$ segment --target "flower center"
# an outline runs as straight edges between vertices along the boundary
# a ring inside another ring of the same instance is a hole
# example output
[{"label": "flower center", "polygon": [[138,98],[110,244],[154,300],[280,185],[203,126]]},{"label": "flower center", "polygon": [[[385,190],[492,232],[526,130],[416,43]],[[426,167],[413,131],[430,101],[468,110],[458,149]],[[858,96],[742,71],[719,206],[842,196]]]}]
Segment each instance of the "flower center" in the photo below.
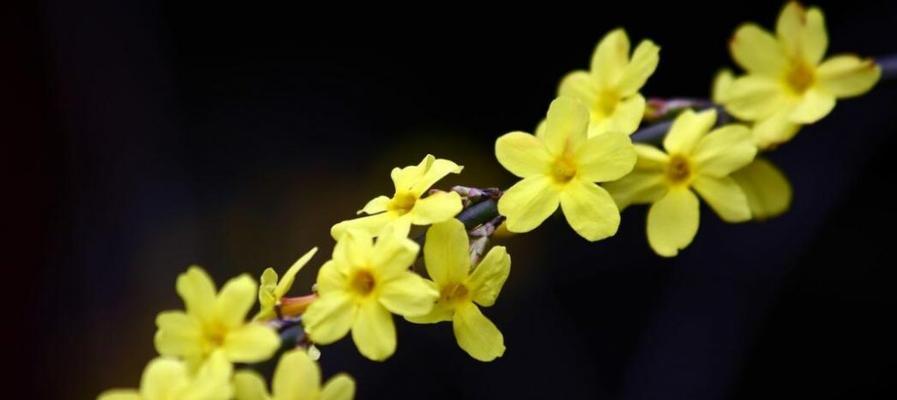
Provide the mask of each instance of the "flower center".
[{"label": "flower center", "polygon": [[219,323],[214,323],[206,326],[208,327],[205,330],[205,337],[207,341],[211,346],[212,349],[224,346],[223,345],[227,334],[227,330],[224,326]]},{"label": "flower center", "polygon": [[374,289],[376,285],[376,281],[373,275],[367,270],[362,269],[355,272],[350,281],[350,284],[353,291],[363,297],[369,295]]},{"label": "flower center", "polygon": [[614,90],[606,89],[600,91],[597,96],[594,106],[597,113],[603,118],[612,115],[619,103],[620,97]]},{"label": "flower center", "polygon": [[467,299],[469,292],[467,288],[463,284],[459,283],[455,283],[446,286],[442,288],[440,295],[440,301],[448,303],[456,303]]},{"label": "flower center", "polygon": [[691,168],[687,159],[678,155],[671,156],[671,158],[667,167],[666,174],[669,180],[674,183],[680,183],[687,182],[691,175]]},{"label": "flower center", "polygon": [[554,180],[558,183],[564,184],[572,180],[572,178],[576,176],[577,169],[572,157],[565,155],[564,156],[558,157],[552,165],[551,170],[551,174]]},{"label": "flower center", "polygon": [[406,214],[412,210],[416,202],[417,198],[413,193],[409,192],[402,192],[396,194],[390,202],[387,209],[397,212],[400,216]]},{"label": "flower center", "polygon": [[786,82],[793,92],[797,94],[802,94],[814,84],[814,70],[801,61],[793,63],[792,67],[786,76]]}]

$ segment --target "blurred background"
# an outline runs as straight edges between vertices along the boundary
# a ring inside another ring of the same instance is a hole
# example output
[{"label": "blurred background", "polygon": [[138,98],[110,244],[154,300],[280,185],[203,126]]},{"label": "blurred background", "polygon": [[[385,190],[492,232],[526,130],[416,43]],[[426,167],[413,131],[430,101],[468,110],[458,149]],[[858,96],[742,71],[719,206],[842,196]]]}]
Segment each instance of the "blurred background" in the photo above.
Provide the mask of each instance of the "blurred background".
[{"label": "blurred background", "polygon": [[[245,271],[257,276],[266,266],[282,270],[313,245],[322,250],[298,278],[293,294],[307,290],[332,248],[329,226],[350,216],[376,194],[391,194],[390,168],[417,163],[427,152],[466,165],[463,174],[440,183],[507,187],[515,181],[493,158],[494,139],[511,130],[531,131],[544,114],[564,73],[587,67],[594,45],[609,29],[625,26],[633,43],[648,37],[662,46],[660,67],[641,92],[647,96],[707,96],[716,69],[731,64],[726,42],[738,24],[750,20],[771,28],[783,2],[718,2],[709,7],[680,3],[625,2],[616,7],[551,4],[506,7],[440,5],[319,10],[304,4],[83,0],[50,0],[24,5],[9,14],[4,96],[11,100],[6,125],[8,188],[12,257],[7,257],[8,308],[18,340],[8,343],[21,373],[16,383],[34,398],[92,398],[107,387],[136,386],[144,364],[155,355],[152,340],[156,312],[183,307],[173,288],[176,276],[192,263],[204,266],[219,282]],[[831,115],[770,156],[790,177],[796,195],[790,213],[768,222],[727,225],[705,208],[696,241],[676,259],[660,259],[646,245],[644,207],[627,209],[618,236],[592,244],[578,237],[558,215],[530,234],[501,239],[513,257],[512,274],[497,304],[485,312],[505,333],[506,356],[487,365],[469,358],[456,344],[449,324],[418,326],[398,321],[399,349],[385,364],[363,360],[348,338],[322,349],[325,377],[344,370],[358,381],[358,398],[603,398],[612,399],[897,398],[897,289],[893,255],[893,200],[897,84],[887,81],[862,98],[841,102]],[[897,53],[891,33],[897,21],[897,3],[824,1],[831,51],[876,56]]]}]

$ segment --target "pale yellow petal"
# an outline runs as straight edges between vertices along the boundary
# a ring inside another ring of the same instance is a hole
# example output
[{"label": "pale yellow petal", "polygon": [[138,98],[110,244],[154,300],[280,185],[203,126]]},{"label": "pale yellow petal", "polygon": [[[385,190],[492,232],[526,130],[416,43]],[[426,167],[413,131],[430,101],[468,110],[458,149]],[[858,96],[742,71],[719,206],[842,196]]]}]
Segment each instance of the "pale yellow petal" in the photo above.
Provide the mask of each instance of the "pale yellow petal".
[{"label": "pale yellow petal", "polygon": [[565,97],[557,97],[550,105],[546,118],[543,139],[550,152],[555,155],[561,155],[566,148],[575,148],[586,139],[590,117],[588,109],[576,99]]},{"label": "pale yellow petal", "polygon": [[632,170],[636,161],[636,152],[628,135],[622,132],[608,132],[590,138],[576,150],[575,157],[578,165],[577,170],[577,177],[588,182],[602,182],[615,180],[624,176]]},{"label": "pale yellow petal", "polygon": [[132,389],[112,389],[103,392],[98,396],[98,400],[144,400],[142,396],[136,390]]},{"label": "pale yellow petal", "polygon": [[376,269],[383,280],[387,280],[397,277],[403,276],[416,259],[419,251],[419,245],[414,241],[403,236],[398,236],[394,234],[382,234],[377,240],[372,253],[370,266]]},{"label": "pale yellow petal", "polygon": [[414,207],[409,213],[411,216],[411,222],[416,225],[427,225],[444,221],[452,218],[460,212],[463,207],[461,198],[459,194],[455,192],[437,192],[416,201]]},{"label": "pale yellow petal", "polygon": [[575,178],[569,182],[560,195],[560,204],[566,219],[573,229],[581,236],[590,241],[595,241],[606,238],[615,234],[618,228],[620,219],[619,211],[613,199],[606,190],[593,183]]},{"label": "pale yellow petal", "polygon": [[622,29],[615,29],[604,36],[598,44],[594,52],[591,64],[591,73],[595,78],[599,85],[603,87],[615,86],[621,78],[629,62],[630,43],[626,32]]},{"label": "pale yellow petal", "polygon": [[332,260],[328,260],[319,270],[315,286],[318,293],[324,295],[337,291],[343,291],[347,286],[347,276],[337,268],[336,263]]},{"label": "pale yellow petal", "polygon": [[649,40],[642,40],[634,51],[631,59],[625,68],[621,78],[618,83],[617,88],[622,96],[630,96],[637,93],[656,69],[659,61],[659,53],[660,49],[656,44]]},{"label": "pale yellow petal", "polygon": [[732,174],[732,178],[739,184],[747,199],[753,218],[759,220],[775,217],[785,212],[790,206],[792,198],[792,188],[786,176],[768,160],[759,158],[744,168]]},{"label": "pale yellow petal", "polygon": [[683,249],[689,245],[697,232],[699,221],[699,203],[697,197],[689,190],[685,188],[677,188],[671,190],[662,198],[650,207],[647,219],[647,233],[649,244],[656,253],[662,256],[669,257],[677,255],[680,249]]},{"label": "pale yellow petal", "polygon": [[348,295],[342,292],[334,292],[318,298],[311,304],[303,315],[302,321],[306,331],[313,342],[325,345],[332,343],[342,338],[351,329],[357,311],[355,306]]},{"label": "pale yellow petal", "polygon": [[387,196],[381,195],[369,201],[362,209],[357,211],[357,214],[374,214],[386,211],[389,203],[391,199]]},{"label": "pale yellow petal", "polygon": [[278,276],[275,270],[271,268],[266,268],[261,275],[258,298],[260,306],[263,312],[273,309],[278,299],[275,292],[277,286]]},{"label": "pale yellow petal", "polygon": [[405,272],[401,276],[382,283],[378,298],[380,303],[388,310],[393,313],[404,316],[421,316],[430,312],[439,295],[437,291],[422,278],[417,274],[410,272]]},{"label": "pale yellow petal", "polygon": [[229,280],[222,288],[216,299],[215,308],[216,322],[227,328],[236,327],[242,325],[246,318],[247,314],[254,304],[257,296],[257,285],[254,279],[247,274],[243,274],[238,277]]},{"label": "pale yellow petal", "polygon": [[732,71],[728,69],[722,69],[715,75],[712,86],[712,99],[715,103],[724,104],[731,86],[735,79],[735,77]]},{"label": "pale yellow petal", "polygon": [[161,354],[166,356],[195,357],[202,356],[204,352],[202,324],[199,320],[180,311],[170,311],[159,313],[156,319],[157,331],[154,338],[155,349]]},{"label": "pale yellow petal", "polygon": [[851,55],[838,55],[823,62],[816,71],[816,77],[821,89],[839,98],[851,97],[861,95],[867,92],[879,81],[881,74],[881,67],[871,59],[864,59]]},{"label": "pale yellow petal", "polygon": [[318,400],[320,392],[320,386],[321,376],[319,367],[309,357],[303,349],[297,349],[285,353],[280,359],[272,380],[272,390],[274,398],[278,400]]},{"label": "pale yellow petal", "polygon": [[751,217],[750,209],[746,197],[738,184],[730,177],[714,177],[701,175],[695,178],[691,185],[710,207],[726,222],[743,222],[749,220]]},{"label": "pale yellow petal", "polygon": [[792,139],[800,129],[801,125],[791,122],[789,118],[791,111],[790,109],[783,109],[758,122],[754,126],[752,131],[755,143],[760,149],[764,149],[773,148]]},{"label": "pale yellow petal", "polygon": [[251,370],[243,370],[235,373],[233,380],[235,400],[268,400],[271,398],[268,392],[265,381],[259,374]]},{"label": "pale yellow petal", "polygon": [[784,48],[785,52],[793,57],[799,55],[800,51],[802,31],[804,30],[805,10],[803,6],[797,1],[789,1],[782,10],[778,17],[776,25],[776,33]]},{"label": "pale yellow petal", "polygon": [[637,170],[619,180],[602,184],[603,187],[610,193],[618,207],[621,210],[632,204],[646,204],[655,202],[665,195],[668,189],[663,173]]},{"label": "pale yellow petal", "polygon": [[[423,195],[432,186],[438,181],[450,174],[458,174],[462,172],[463,167],[447,159],[439,159],[433,158],[431,162],[423,163],[424,167],[419,178],[415,181],[409,190],[418,196]],[[434,156],[428,155],[425,161]]]},{"label": "pale yellow petal", "polygon": [[559,192],[549,176],[537,175],[525,178],[508,189],[498,201],[498,212],[507,217],[506,226],[509,231],[518,233],[530,231],[538,226],[558,208],[559,202]]},{"label": "pale yellow petal", "polygon": [[810,65],[815,65],[819,63],[824,56],[828,46],[828,37],[825,25],[824,17],[820,9],[816,7],[812,7],[805,13],[804,25],[801,34],[801,39],[800,48],[802,58]]},{"label": "pale yellow petal", "polygon": [[830,113],[835,105],[836,101],[834,96],[819,90],[812,89],[805,92],[800,100],[790,114],[789,118],[793,123],[807,124],[816,122]]},{"label": "pale yellow petal", "polygon": [[522,132],[512,132],[501,136],[496,140],[495,147],[496,158],[503,167],[513,174],[522,178],[536,174],[543,173],[550,168],[552,157],[544,143],[538,137]]},{"label": "pale yellow petal", "polygon": [[321,391],[320,400],[353,400],[355,393],[355,382],[351,377],[345,374],[338,374],[330,379],[324,386]]},{"label": "pale yellow petal", "polygon": [[177,280],[176,287],[177,292],[184,301],[187,313],[191,314],[204,321],[210,320],[213,316],[215,304],[216,289],[213,281],[203,269],[197,266],[191,266],[187,272],[180,274]]},{"label": "pale yellow petal", "polygon": [[600,89],[594,77],[586,71],[578,70],[568,74],[562,79],[558,89],[558,96],[569,97],[579,100],[583,104],[589,107],[597,102],[597,96]]},{"label": "pale yellow petal", "polygon": [[365,230],[351,229],[339,238],[333,250],[332,257],[336,267],[344,273],[349,271],[350,266],[369,265],[373,252],[373,246],[374,236],[378,234],[384,228],[383,227],[372,233]]},{"label": "pale yellow petal", "polygon": [[511,263],[511,259],[504,246],[493,246],[483,258],[468,279],[467,286],[471,292],[473,301],[482,306],[489,307],[493,305],[500,293],[503,286],[509,275]]},{"label": "pale yellow petal", "polygon": [[765,118],[785,107],[790,107],[791,103],[781,83],[774,79],[765,76],[747,75],[735,79],[729,86],[724,99],[724,105],[727,111],[740,119],[752,121]]},{"label": "pale yellow petal", "polygon": [[669,131],[663,141],[663,145],[666,151],[671,154],[687,155],[691,153],[701,137],[709,131],[713,127],[717,120],[716,109],[709,109],[697,113],[691,110],[686,110],[676,117]]},{"label": "pale yellow petal", "polygon": [[593,120],[589,127],[588,136],[591,137],[607,132],[617,132],[629,135],[637,130],[643,118],[646,104],[645,98],[638,93],[619,102],[611,115],[607,118],[597,123]]},{"label": "pale yellow petal", "polygon": [[[227,400],[233,398],[233,388],[231,382],[233,367],[231,363],[226,358],[223,352],[217,350],[202,364],[189,386],[182,392],[178,392],[177,399],[182,400]],[[171,397],[163,397],[168,400]]]},{"label": "pale yellow petal", "polygon": [[471,303],[466,303],[458,308],[453,319],[453,330],[459,346],[473,358],[484,362],[488,362],[502,356],[505,351],[503,336],[496,326],[482,314],[478,307]]},{"label": "pale yellow petal", "polygon": [[386,225],[400,217],[396,214],[391,212],[385,212],[377,214],[371,215],[344,221],[334,225],[331,229],[331,235],[336,241],[348,231],[353,229],[363,231],[370,235],[375,235]]},{"label": "pale yellow petal", "polygon": [[437,302],[433,307],[429,313],[421,316],[405,317],[407,321],[418,324],[430,324],[452,320],[454,313],[454,307],[443,302]]},{"label": "pale yellow petal", "polygon": [[141,379],[140,390],[140,394],[143,399],[152,400],[160,399],[159,400],[171,398],[173,394],[183,391],[189,384],[189,373],[184,363],[178,360],[163,358],[156,358],[149,363],[145,369]]},{"label": "pale yellow petal", "polygon": [[700,139],[693,152],[693,159],[698,173],[715,177],[722,177],[749,164],[757,153],[757,148],[753,141],[752,131],[744,125],[730,124],[714,130]]},{"label": "pale yellow petal", "polygon": [[669,160],[669,155],[656,147],[650,145],[639,143],[634,143],[634,147],[637,157],[636,165],[634,169],[644,171],[665,171]]},{"label": "pale yellow petal", "polygon": [[276,297],[280,298],[287,294],[294,282],[297,274],[311,259],[317,252],[317,247],[314,247],[299,258],[287,271],[277,285],[275,292]]},{"label": "pale yellow petal", "polygon": [[352,327],[352,338],[361,354],[374,361],[383,361],[394,353],[396,346],[396,334],[393,320],[389,311],[377,302],[369,301],[361,304]]},{"label": "pale yellow petal", "polygon": [[470,269],[469,240],[466,229],[462,223],[456,219],[452,219],[432,226],[427,231],[424,249],[424,256],[427,273],[432,280],[439,284],[457,283],[466,278]]},{"label": "pale yellow petal", "polygon": [[276,332],[271,328],[260,323],[251,323],[242,327],[232,330],[225,336],[223,346],[228,359],[233,362],[240,362],[251,363],[263,361],[269,359],[280,346],[280,339]]},{"label": "pale yellow petal", "polygon": [[736,30],[735,34],[730,40],[729,46],[732,56],[739,65],[750,73],[773,77],[777,77],[785,70],[787,61],[782,48],[776,38],[755,24],[744,24]]}]

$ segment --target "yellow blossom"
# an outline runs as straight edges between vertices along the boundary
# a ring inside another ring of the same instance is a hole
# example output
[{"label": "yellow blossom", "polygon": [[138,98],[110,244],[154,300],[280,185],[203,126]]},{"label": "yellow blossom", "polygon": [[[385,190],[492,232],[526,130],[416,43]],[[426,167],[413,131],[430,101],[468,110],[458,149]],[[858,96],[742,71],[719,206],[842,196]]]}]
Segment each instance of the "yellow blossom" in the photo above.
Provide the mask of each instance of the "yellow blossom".
[{"label": "yellow blossom", "polygon": [[645,99],[638,92],[656,69],[659,59],[659,47],[649,40],[644,40],[637,46],[630,60],[630,44],[628,36],[623,29],[616,29],[607,34],[598,44],[592,58],[590,71],[581,70],[572,72],[562,79],[558,92],[559,96],[572,97],[579,100],[588,107],[591,117],[589,137],[608,130],[630,134],[638,128],[645,111]]},{"label": "yellow blossom", "polygon": [[278,281],[278,274],[271,268],[265,269],[261,277],[261,283],[259,289],[258,297],[260,305],[260,311],[253,320],[262,320],[272,318],[276,315],[275,311],[275,307],[280,305],[281,300],[291,288],[296,275],[309,260],[314,256],[317,251],[317,246],[302,256],[289,268],[280,281]]},{"label": "yellow blossom", "polygon": [[454,333],[459,346],[472,357],[480,361],[491,361],[504,354],[505,348],[502,334],[494,324],[482,314],[477,304],[483,307],[489,307],[494,304],[509,274],[511,259],[503,245],[493,247],[471,273],[468,236],[463,224],[456,218],[430,227],[427,233],[424,251],[427,272],[432,280],[432,284],[440,293],[439,299],[431,312],[425,316],[408,318],[409,321],[417,323],[434,323],[452,320]]},{"label": "yellow blossom", "polygon": [[158,329],[155,336],[155,347],[161,355],[183,357],[191,361],[201,360],[216,350],[221,349],[226,359],[232,362],[258,362],[270,358],[279,346],[280,342],[278,335],[269,327],[260,323],[244,323],[247,314],[255,302],[257,286],[253,279],[245,274],[228,281],[217,295],[214,283],[202,268],[194,266],[178,277],[176,288],[186,307],[186,311],[168,311],[160,313],[157,317],[156,322]]},{"label": "yellow blossom", "polygon": [[460,195],[454,192],[438,192],[426,195],[429,188],[438,181],[451,173],[459,174],[464,168],[449,160],[436,158],[432,155],[427,155],[418,165],[392,169],[391,177],[396,191],[391,198],[382,195],[370,200],[358,214],[364,213],[370,215],[342,222],[332,226],[331,235],[336,240],[349,229],[357,229],[366,231],[371,235],[376,235],[387,224],[393,225],[396,233],[406,237],[411,225],[427,225],[444,221],[453,217],[461,211],[462,205]]},{"label": "yellow blossom", "polygon": [[204,363],[194,375],[184,361],[168,358],[160,357],[153,360],[147,365],[142,376],[139,390],[127,389],[112,389],[101,394],[97,399],[102,400],[229,400],[233,395],[231,380],[232,367],[221,352],[216,352]]},{"label": "yellow blossom", "polygon": [[663,142],[664,151],[649,145],[637,144],[638,161],[633,171],[621,180],[606,184],[620,208],[636,203],[651,203],[647,221],[647,231],[649,243],[655,252],[663,256],[674,256],[691,242],[697,232],[699,221],[699,202],[692,189],[698,193],[722,219],[728,222],[740,222],[750,219],[751,215],[747,199],[741,188],[729,175],[752,161],[757,151],[748,128],[737,124],[730,124],[711,131],[718,118],[714,109],[698,113],[688,110],[680,114],[674,121]]},{"label": "yellow blossom", "polygon": [[409,270],[418,255],[419,245],[413,241],[397,234],[389,225],[379,236],[375,244],[372,236],[367,231],[350,229],[340,237],[334,249],[332,259],[323,265],[318,274],[316,285],[319,297],[309,307],[302,319],[309,338],[315,343],[328,344],[341,339],[351,328],[353,340],[361,353],[372,360],[384,360],[394,353],[396,345],[396,334],[392,313],[404,316],[419,316],[430,312],[438,294],[424,279]]},{"label": "yellow blossom", "polygon": [[871,59],[863,59],[853,55],[837,55],[823,61],[828,45],[828,39],[823,14],[818,8],[804,9],[798,2],[790,2],[784,8],[777,21],[775,37],[755,24],[743,24],[730,41],[730,50],[735,61],[747,71],[747,75],[735,79],[721,99],[727,111],[742,120],[755,121],[754,134],[757,145],[763,148],[772,147],[789,140],[795,135],[801,124],[813,123],[826,116],[834,107],[837,99],[861,95],[871,89],[880,78],[881,68]]},{"label": "yellow blossom", "polygon": [[301,349],[296,349],[284,354],[278,363],[272,382],[272,393],[268,392],[264,379],[256,372],[249,370],[240,371],[235,374],[234,379],[235,399],[240,400],[350,400],[354,397],[355,383],[347,374],[338,374],[321,387],[321,374],[319,366]]},{"label": "yellow blossom", "polygon": [[618,179],[632,170],[636,157],[629,136],[616,130],[588,137],[587,132],[590,121],[588,110],[578,101],[571,98],[559,97],[552,102],[543,125],[535,136],[522,132],[511,132],[500,137],[495,143],[496,158],[508,171],[523,179],[507,190],[498,202],[498,212],[507,217],[506,226],[510,232],[527,232],[537,227],[560,206],[568,222],[578,234],[592,242],[615,234],[619,224],[619,210],[608,193],[594,182],[604,182]]}]

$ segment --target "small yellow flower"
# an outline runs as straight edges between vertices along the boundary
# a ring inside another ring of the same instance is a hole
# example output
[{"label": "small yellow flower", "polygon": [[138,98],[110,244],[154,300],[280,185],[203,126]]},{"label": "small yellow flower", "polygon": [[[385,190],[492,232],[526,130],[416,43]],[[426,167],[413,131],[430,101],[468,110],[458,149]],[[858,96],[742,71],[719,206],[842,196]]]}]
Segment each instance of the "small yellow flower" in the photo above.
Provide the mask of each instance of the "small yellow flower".
[{"label": "small yellow flower", "polygon": [[299,258],[287,271],[284,275],[282,280],[278,281],[278,274],[271,268],[267,268],[263,273],[261,277],[261,282],[258,295],[260,306],[260,312],[255,316],[254,320],[263,320],[272,318],[276,316],[275,307],[279,305],[281,300],[291,288],[296,275],[309,260],[314,256],[317,251],[317,246]]},{"label": "small yellow flower", "polygon": [[561,96],[552,102],[545,121],[535,136],[522,132],[511,132],[500,137],[495,144],[496,157],[503,167],[522,179],[505,192],[498,202],[498,212],[507,217],[506,226],[510,232],[527,232],[537,227],[560,206],[568,222],[579,235],[593,242],[616,234],[619,223],[619,210],[608,193],[594,182],[605,182],[619,179],[632,170],[636,157],[629,135],[616,131],[610,131],[591,137],[586,136],[590,120],[588,111],[579,101]]},{"label": "small yellow flower", "polygon": [[139,390],[127,389],[112,389],[101,394],[97,400],[223,400],[230,399],[233,395],[231,380],[232,367],[221,352],[215,352],[198,370],[195,375],[191,374],[190,369],[184,361],[161,357],[152,360],[145,369],[141,381]]},{"label": "small yellow flower", "polygon": [[871,59],[862,59],[853,55],[838,55],[822,61],[829,44],[822,11],[815,7],[805,10],[798,2],[789,2],[778,18],[775,37],[754,24],[742,24],[730,41],[730,50],[735,61],[747,71],[747,75],[735,79],[722,98],[727,111],[740,119],[757,122],[754,129],[755,142],[762,148],[772,147],[792,139],[801,124],[814,123],[827,115],[835,107],[836,99],[858,96],[870,90],[880,78],[881,68]]},{"label": "small yellow flower", "polygon": [[609,130],[630,134],[638,128],[645,111],[645,99],[638,92],[656,69],[659,59],[659,47],[649,40],[641,41],[630,58],[630,43],[627,35],[623,29],[617,29],[607,34],[598,44],[592,58],[590,71],[581,70],[572,72],[562,79],[558,92],[558,96],[573,97],[589,107],[591,118],[589,137]]},{"label": "small yellow flower", "polygon": [[352,330],[352,337],[361,354],[372,360],[384,360],[394,353],[396,345],[396,332],[391,312],[404,316],[420,316],[430,312],[438,294],[422,277],[408,270],[417,257],[419,245],[413,241],[397,234],[388,225],[374,244],[372,235],[365,231],[351,229],[341,236],[334,249],[332,259],[323,265],[318,274],[316,285],[319,297],[309,307],[302,319],[309,338],[315,343],[324,344],[334,343]]},{"label": "small yellow flower", "polygon": [[272,382],[272,393],[269,393],[264,380],[258,373],[250,370],[238,371],[234,377],[235,400],[350,400],[354,397],[355,389],[355,383],[352,378],[345,374],[338,374],[321,387],[321,374],[319,366],[301,349],[296,349],[284,354],[278,363]]},{"label": "small yellow flower", "polygon": [[688,110],[677,116],[663,142],[665,152],[649,145],[637,144],[638,161],[633,172],[620,180],[605,185],[621,208],[636,203],[652,203],[647,220],[647,231],[649,243],[656,253],[666,257],[674,256],[692,241],[697,231],[699,222],[699,202],[692,189],[696,191],[722,219],[728,222],[740,222],[750,219],[751,215],[747,198],[737,183],[728,175],[747,165],[753,160],[757,150],[753,143],[750,130],[744,126],[732,124],[710,131],[718,118],[714,109],[698,113]]},{"label": "small yellow flower", "polygon": [[438,181],[451,173],[459,174],[464,168],[449,160],[438,159],[428,154],[419,165],[392,169],[391,176],[395,189],[394,197],[379,196],[371,200],[358,212],[370,215],[338,223],[331,228],[331,235],[336,240],[349,229],[357,229],[366,231],[371,235],[376,235],[387,224],[394,225],[395,233],[406,237],[411,225],[427,225],[444,221],[453,217],[461,211],[462,205],[460,195],[454,192],[438,192],[425,196],[429,188]]},{"label": "small yellow flower", "polygon": [[194,266],[178,277],[176,288],[186,307],[186,311],[169,311],[160,313],[157,317],[156,322],[158,329],[155,336],[155,346],[161,355],[183,357],[191,361],[195,361],[203,359],[216,350],[221,349],[226,359],[232,362],[257,362],[269,359],[280,345],[280,339],[272,329],[260,323],[244,323],[246,316],[255,302],[257,286],[251,277],[244,274],[227,282],[217,295],[214,283],[204,270]]},{"label": "small yellow flower", "polygon": [[471,273],[471,265],[468,236],[463,224],[455,219],[431,226],[427,232],[424,253],[427,271],[434,285],[440,293],[440,298],[430,313],[424,316],[406,319],[416,323],[435,323],[445,321],[452,321],[454,334],[460,347],[477,360],[487,362],[502,356],[505,350],[503,335],[491,321],[485,317],[477,306],[489,307],[494,304],[509,274],[511,261],[506,249],[501,246],[493,247]]}]

